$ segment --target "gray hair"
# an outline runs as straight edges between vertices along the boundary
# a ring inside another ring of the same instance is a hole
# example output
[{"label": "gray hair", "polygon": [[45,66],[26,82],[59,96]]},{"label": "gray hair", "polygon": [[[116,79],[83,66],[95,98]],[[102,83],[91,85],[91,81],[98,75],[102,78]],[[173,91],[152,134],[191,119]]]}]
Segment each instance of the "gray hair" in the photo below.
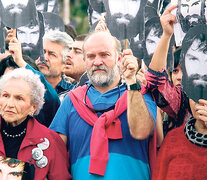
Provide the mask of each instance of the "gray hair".
[{"label": "gray hair", "polygon": [[2,93],[2,89],[6,82],[13,79],[20,79],[25,81],[26,82],[27,82],[31,89],[31,94],[30,96],[32,105],[36,104],[37,105],[37,109],[35,113],[36,116],[40,111],[44,103],[44,95],[46,90],[43,84],[40,80],[40,76],[37,74],[35,74],[30,70],[23,68],[17,68],[7,73],[0,78],[0,94]]},{"label": "gray hair", "polygon": [[46,32],[43,38],[43,41],[47,40],[55,43],[63,45],[65,48],[62,53],[63,59],[63,63],[65,63],[66,59],[66,53],[69,52],[71,46],[74,42],[71,36],[69,35],[65,32],[63,32],[55,30],[51,30],[47,32]]}]

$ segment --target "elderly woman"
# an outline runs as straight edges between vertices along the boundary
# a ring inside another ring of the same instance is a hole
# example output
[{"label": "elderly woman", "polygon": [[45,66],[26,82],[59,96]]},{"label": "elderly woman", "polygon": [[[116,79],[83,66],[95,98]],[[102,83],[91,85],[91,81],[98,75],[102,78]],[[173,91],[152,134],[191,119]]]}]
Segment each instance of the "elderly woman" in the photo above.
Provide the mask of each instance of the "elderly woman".
[{"label": "elderly woman", "polygon": [[[34,116],[38,121],[39,122],[47,127],[49,126],[60,104],[60,102],[57,94],[53,87],[48,83],[42,74],[38,71],[34,69],[35,68],[34,66],[32,67],[31,63],[29,62],[30,64],[28,64],[22,59],[26,65],[25,69],[31,69],[34,73],[39,75],[42,83],[43,83],[46,90],[45,95],[44,97],[45,101],[44,105],[39,114]],[[2,60],[1,62],[0,60],[0,77],[8,72],[8,71],[13,70],[20,67],[14,60],[14,58],[10,55]]]},{"label": "elderly woman", "polygon": [[14,158],[30,163],[35,164],[35,179],[56,179],[58,178],[62,180],[67,179],[71,177],[68,171],[67,154],[66,146],[58,134],[42,125],[33,118],[33,115],[38,114],[44,103],[44,96],[45,90],[44,86],[41,82],[38,75],[29,70],[22,68],[18,68],[2,76],[0,80],[0,110],[1,114],[0,119],[0,156]]}]

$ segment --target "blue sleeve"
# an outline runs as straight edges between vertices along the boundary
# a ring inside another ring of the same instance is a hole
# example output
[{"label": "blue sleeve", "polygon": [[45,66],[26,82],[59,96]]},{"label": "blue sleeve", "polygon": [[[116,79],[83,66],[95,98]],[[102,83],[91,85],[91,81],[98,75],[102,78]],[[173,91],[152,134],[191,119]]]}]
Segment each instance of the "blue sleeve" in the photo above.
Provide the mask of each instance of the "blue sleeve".
[{"label": "blue sleeve", "polygon": [[149,112],[153,118],[155,124],[156,124],[157,118],[157,106],[155,102],[153,100],[150,94],[148,93],[147,93],[143,95],[145,102],[147,106]]},{"label": "blue sleeve", "polygon": [[61,133],[67,136],[68,134],[68,127],[71,109],[73,108],[73,105],[69,97],[69,95],[67,95],[64,99],[59,108],[49,128],[59,133]]},{"label": "blue sleeve", "polygon": [[[52,86],[46,79],[42,73],[34,69],[28,64],[27,63],[26,69],[29,69],[33,71],[34,73],[39,75],[40,77],[41,82],[43,83],[47,91],[48,90],[49,90],[51,94],[57,94],[55,90]],[[57,96],[58,98],[58,95]]]}]

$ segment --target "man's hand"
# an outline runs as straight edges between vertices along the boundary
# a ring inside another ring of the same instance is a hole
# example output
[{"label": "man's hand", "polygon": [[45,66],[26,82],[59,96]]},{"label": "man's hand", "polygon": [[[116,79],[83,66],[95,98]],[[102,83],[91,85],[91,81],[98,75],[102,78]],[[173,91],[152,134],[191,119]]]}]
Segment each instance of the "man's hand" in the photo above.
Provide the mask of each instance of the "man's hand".
[{"label": "man's hand", "polygon": [[136,74],[138,70],[138,65],[137,58],[133,56],[133,54],[131,50],[129,49],[127,49],[123,51],[123,55],[121,63],[121,69],[123,76],[124,79],[126,83],[130,85],[131,84],[137,83],[136,82]]},{"label": "man's hand", "polygon": [[5,42],[10,42],[11,39],[15,37],[16,37],[16,29],[11,29],[7,30],[7,36],[5,40]]},{"label": "man's hand", "polygon": [[9,51],[12,55],[12,58],[13,56],[15,62],[16,62],[18,66],[23,67],[27,66],[26,65],[26,62],[23,60],[22,51],[21,43],[18,41],[16,37],[14,37],[10,40],[9,47]]},{"label": "man's hand", "polygon": [[105,18],[103,17],[99,19],[98,18],[98,23],[95,29],[95,31],[105,31],[109,33],[110,33],[109,28],[108,30],[107,26],[105,22]]}]

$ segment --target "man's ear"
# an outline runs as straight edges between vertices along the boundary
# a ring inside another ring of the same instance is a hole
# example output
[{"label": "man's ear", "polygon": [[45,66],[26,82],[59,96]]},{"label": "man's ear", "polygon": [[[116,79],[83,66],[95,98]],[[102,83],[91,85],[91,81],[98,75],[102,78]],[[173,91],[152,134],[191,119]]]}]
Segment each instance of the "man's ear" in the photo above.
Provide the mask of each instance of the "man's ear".
[{"label": "man's ear", "polygon": [[121,62],[123,57],[123,53],[119,53],[117,60],[117,64],[120,68],[121,65]]}]

